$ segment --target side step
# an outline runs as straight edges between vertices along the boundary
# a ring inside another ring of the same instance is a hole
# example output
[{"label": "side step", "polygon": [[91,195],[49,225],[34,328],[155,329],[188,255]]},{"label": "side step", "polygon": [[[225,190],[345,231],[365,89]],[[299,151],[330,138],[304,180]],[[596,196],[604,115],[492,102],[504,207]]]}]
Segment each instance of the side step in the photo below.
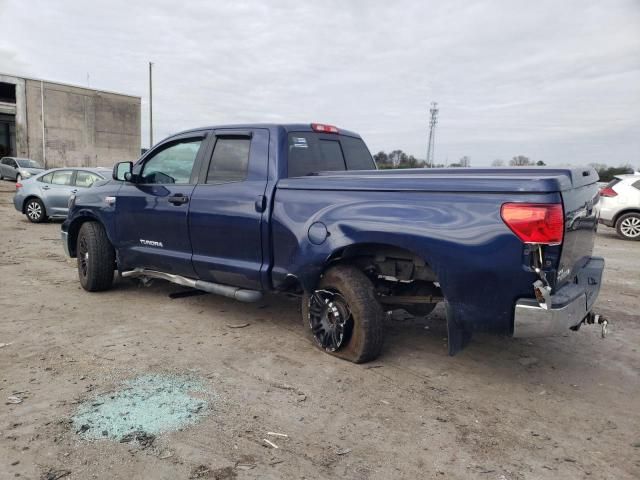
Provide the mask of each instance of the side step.
[{"label": "side step", "polygon": [[122,277],[127,278],[136,278],[141,277],[162,279],[180,285],[231,298],[243,302],[254,302],[259,301],[262,297],[261,291],[243,289],[236,287],[198,280],[173,274],[140,268],[129,271],[122,272]]}]

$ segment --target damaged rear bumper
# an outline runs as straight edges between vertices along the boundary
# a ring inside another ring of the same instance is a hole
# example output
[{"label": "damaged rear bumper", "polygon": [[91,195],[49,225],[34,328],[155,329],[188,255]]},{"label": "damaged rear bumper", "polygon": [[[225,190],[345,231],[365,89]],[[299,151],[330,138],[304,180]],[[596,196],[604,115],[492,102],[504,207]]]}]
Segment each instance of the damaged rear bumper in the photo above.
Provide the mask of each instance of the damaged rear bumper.
[{"label": "damaged rear bumper", "polygon": [[600,257],[591,257],[588,262],[575,274],[576,281],[561,288],[551,296],[551,306],[545,310],[535,299],[524,298],[518,299],[515,306],[513,336],[521,338],[551,336],[564,333],[570,328],[579,325],[590,312],[599,292],[602,274],[604,267],[604,259]]}]

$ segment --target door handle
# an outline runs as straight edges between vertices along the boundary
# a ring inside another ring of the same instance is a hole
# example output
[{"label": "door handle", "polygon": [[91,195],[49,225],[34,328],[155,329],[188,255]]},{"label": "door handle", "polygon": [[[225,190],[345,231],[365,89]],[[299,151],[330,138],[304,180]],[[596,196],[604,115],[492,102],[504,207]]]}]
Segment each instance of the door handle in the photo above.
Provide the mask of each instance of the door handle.
[{"label": "door handle", "polygon": [[177,206],[185,204],[189,201],[189,198],[183,194],[177,194],[168,198],[169,203],[173,203],[172,204]]},{"label": "door handle", "polygon": [[255,203],[255,210],[260,213],[265,211],[266,209],[266,197],[263,195],[259,195],[256,200]]},{"label": "door handle", "polygon": [[44,190],[47,190],[51,188],[47,185],[45,185],[41,188]]},{"label": "door handle", "polygon": [[79,191],[76,189],[72,190],[71,189],[71,193],[75,194],[76,193]]}]

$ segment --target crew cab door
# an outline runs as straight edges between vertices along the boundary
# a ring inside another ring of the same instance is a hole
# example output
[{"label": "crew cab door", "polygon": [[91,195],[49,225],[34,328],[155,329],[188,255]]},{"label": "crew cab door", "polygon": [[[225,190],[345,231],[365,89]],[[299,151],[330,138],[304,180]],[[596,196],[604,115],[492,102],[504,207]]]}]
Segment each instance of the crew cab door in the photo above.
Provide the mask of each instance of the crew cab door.
[{"label": "crew cab door", "polygon": [[265,129],[233,130],[228,129],[217,129],[211,141],[211,147],[200,173],[201,180],[193,192],[189,215],[189,220],[193,251],[192,261],[198,277],[203,280],[253,289],[261,289],[260,272],[263,260],[262,245],[262,223],[266,205],[265,192],[267,181],[269,131]]},{"label": "crew cab door", "polygon": [[115,220],[120,269],[127,270],[139,267],[191,277],[195,276],[191,261],[191,243],[188,224],[188,214],[197,177],[197,173],[205,148],[207,132],[201,132],[172,138],[158,145],[136,164],[133,171],[136,183],[124,182],[117,195]]}]

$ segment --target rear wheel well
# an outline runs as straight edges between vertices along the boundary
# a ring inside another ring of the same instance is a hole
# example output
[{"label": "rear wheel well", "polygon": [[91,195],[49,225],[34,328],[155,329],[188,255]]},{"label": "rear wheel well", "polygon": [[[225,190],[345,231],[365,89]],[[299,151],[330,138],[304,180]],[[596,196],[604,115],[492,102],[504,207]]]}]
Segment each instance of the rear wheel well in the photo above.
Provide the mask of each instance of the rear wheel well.
[{"label": "rear wheel well", "polygon": [[423,258],[411,251],[397,246],[370,243],[351,245],[338,250],[330,256],[325,269],[337,263],[349,263],[358,267],[369,276],[393,278],[403,282],[418,281],[437,282],[437,277],[434,271]]},{"label": "rear wheel well", "polygon": [[35,199],[40,200],[38,201],[42,202],[42,199],[36,195],[30,195],[24,199],[22,206],[22,213],[25,214],[26,212],[26,206],[30,200]]},{"label": "rear wheel well", "polygon": [[354,266],[370,278],[374,285],[378,299],[390,309],[402,308],[418,315],[429,313],[437,303],[444,299],[436,273],[428,263],[419,255],[407,249],[391,245],[370,243],[347,246],[333,253],[329,258],[324,270],[339,264],[346,264]]},{"label": "rear wheel well", "polygon": [[635,213],[640,214],[640,209],[634,208],[630,208],[621,211],[616,214],[613,221],[614,226],[616,225],[618,221],[623,215],[631,213]]}]

